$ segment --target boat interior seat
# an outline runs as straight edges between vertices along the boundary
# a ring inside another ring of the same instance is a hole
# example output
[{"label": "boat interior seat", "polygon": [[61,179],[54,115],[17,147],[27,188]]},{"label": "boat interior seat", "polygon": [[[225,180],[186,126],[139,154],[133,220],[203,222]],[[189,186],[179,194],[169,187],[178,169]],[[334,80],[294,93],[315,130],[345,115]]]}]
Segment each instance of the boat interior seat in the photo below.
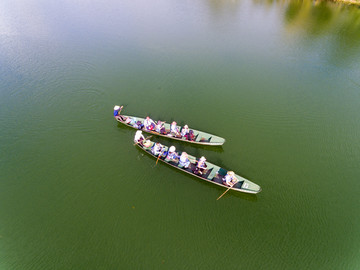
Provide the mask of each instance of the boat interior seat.
[{"label": "boat interior seat", "polygon": [[241,181],[237,182],[234,186],[234,188],[241,188],[241,187],[244,182],[245,181]]},{"label": "boat interior seat", "polygon": [[172,161],[168,161],[168,163],[174,166],[177,166],[179,162]]},{"label": "boat interior seat", "polygon": [[212,180],[217,183],[222,184],[223,182],[221,175],[219,178],[219,175],[216,175]]},{"label": "boat interior seat", "polygon": [[206,138],[202,137],[201,138],[199,141],[202,142],[206,142],[208,140]]},{"label": "boat interior seat", "polygon": [[217,171],[215,170],[213,169],[215,168],[212,168],[210,173],[209,173],[207,177],[210,181],[211,180],[216,176]]},{"label": "boat interior seat", "polygon": [[193,173],[194,169],[195,171],[196,165],[192,163],[190,163],[189,167],[186,169],[185,170],[189,172]]},{"label": "boat interior seat", "polygon": [[208,177],[210,174],[211,172],[212,174],[213,168],[211,168],[207,170],[205,174],[202,175],[202,177],[207,178],[208,178]]},{"label": "boat interior seat", "polygon": [[219,183],[223,183],[223,179],[226,174],[227,174],[227,170],[223,169],[224,168],[219,168],[217,172],[216,170],[216,175],[214,176],[212,180],[215,182]]},{"label": "boat interior seat", "polygon": [[221,168],[216,172],[223,177],[227,174],[227,170],[226,170],[222,168]]},{"label": "boat interior seat", "polygon": [[[150,150],[154,144],[154,142],[151,142],[150,146],[147,147],[143,145],[143,149],[148,150],[146,151],[150,151]],[[151,154],[152,154],[152,153],[151,152]]]}]

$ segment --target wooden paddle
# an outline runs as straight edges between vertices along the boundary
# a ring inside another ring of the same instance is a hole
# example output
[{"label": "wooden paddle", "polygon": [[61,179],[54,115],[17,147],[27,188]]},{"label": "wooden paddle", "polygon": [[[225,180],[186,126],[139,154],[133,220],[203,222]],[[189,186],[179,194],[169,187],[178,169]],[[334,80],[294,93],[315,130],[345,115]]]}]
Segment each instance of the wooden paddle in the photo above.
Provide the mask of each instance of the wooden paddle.
[{"label": "wooden paddle", "polygon": [[121,106],[119,111],[117,117],[120,118],[121,121],[123,121],[121,117],[121,114],[120,114],[123,108],[123,106]]},{"label": "wooden paddle", "polygon": [[224,194],[225,196],[225,192],[226,193],[239,181],[236,182],[225,191],[222,195],[217,198],[218,201]]},{"label": "wooden paddle", "polygon": [[159,159],[162,155],[164,152],[164,150],[160,152],[157,159],[155,166],[157,165]]}]

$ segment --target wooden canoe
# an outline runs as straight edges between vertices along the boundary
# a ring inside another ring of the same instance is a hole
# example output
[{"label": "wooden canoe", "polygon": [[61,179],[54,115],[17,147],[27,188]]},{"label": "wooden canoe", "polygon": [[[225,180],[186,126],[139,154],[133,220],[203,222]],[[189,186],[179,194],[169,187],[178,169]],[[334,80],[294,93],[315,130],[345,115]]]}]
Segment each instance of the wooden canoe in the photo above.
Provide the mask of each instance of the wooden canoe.
[{"label": "wooden canoe", "polygon": [[[226,174],[228,170],[224,169],[207,161],[206,162],[207,167],[202,176],[194,173],[196,165],[197,158],[188,154],[188,158],[190,161],[190,166],[186,169],[180,166],[179,165],[178,161],[170,161],[166,159],[168,148],[166,145],[163,149],[163,154],[159,159],[160,160],[165,163],[180,170],[192,175],[208,182],[221,186],[225,188],[229,188],[229,186],[223,184],[223,179]],[[231,189],[237,191],[255,194],[261,192],[261,187],[258,185],[236,174],[235,175],[238,181]],[[159,158],[150,151],[155,142],[151,141],[147,147],[140,143],[135,144],[149,154],[157,159]],[[182,152],[175,152],[180,156]]]},{"label": "wooden canoe", "polygon": [[[164,134],[153,131],[146,130],[145,128],[139,129],[148,133],[169,138],[172,139],[186,142],[195,144],[208,145],[219,146],[224,144],[225,139],[215,135],[200,131],[192,129],[194,136],[194,140],[189,140],[184,137],[180,136],[178,137],[170,134],[170,126],[169,122],[164,124],[165,130]],[[122,115],[116,115],[115,118],[117,121],[125,125],[133,128],[138,129],[137,124],[140,121],[142,125],[145,119],[140,117],[130,116],[120,114]]]}]

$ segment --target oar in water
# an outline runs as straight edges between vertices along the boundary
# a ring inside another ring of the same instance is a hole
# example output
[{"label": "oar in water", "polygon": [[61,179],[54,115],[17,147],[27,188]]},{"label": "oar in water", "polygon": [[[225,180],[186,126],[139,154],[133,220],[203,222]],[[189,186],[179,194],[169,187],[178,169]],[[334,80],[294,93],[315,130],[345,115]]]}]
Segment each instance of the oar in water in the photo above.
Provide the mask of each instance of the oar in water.
[{"label": "oar in water", "polygon": [[[149,140],[152,136],[153,135],[149,136],[143,140],[146,141],[148,138]],[[136,142],[134,145],[134,146],[138,144],[140,142]]]},{"label": "oar in water", "polygon": [[164,152],[164,150],[160,152],[157,159],[155,166],[157,165],[159,159],[162,155]]},{"label": "oar in water", "polygon": [[224,194],[225,196],[225,192],[226,193],[239,181],[236,182],[225,191],[222,195],[217,198],[218,201]]}]

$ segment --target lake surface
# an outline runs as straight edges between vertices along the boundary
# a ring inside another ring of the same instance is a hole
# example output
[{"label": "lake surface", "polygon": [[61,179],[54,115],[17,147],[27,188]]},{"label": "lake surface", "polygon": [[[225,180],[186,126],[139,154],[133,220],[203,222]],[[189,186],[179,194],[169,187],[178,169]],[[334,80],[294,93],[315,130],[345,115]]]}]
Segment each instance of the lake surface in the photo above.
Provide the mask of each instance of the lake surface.
[{"label": "lake surface", "polygon": [[[360,8],[314,1],[203,0],[193,1],[158,0],[150,2],[142,0],[106,1],[5,1],[0,2],[0,269],[316,269],[359,269],[360,265],[360,167]],[[172,121],[224,137],[228,141],[221,147],[196,146],[160,139],[163,143],[197,156],[204,155],[211,162],[232,170],[262,187],[262,193],[252,195],[230,191],[217,202],[216,198],[226,190],[156,162],[133,145],[134,130],[118,124],[112,116],[114,105],[123,105],[125,114]]]}]

